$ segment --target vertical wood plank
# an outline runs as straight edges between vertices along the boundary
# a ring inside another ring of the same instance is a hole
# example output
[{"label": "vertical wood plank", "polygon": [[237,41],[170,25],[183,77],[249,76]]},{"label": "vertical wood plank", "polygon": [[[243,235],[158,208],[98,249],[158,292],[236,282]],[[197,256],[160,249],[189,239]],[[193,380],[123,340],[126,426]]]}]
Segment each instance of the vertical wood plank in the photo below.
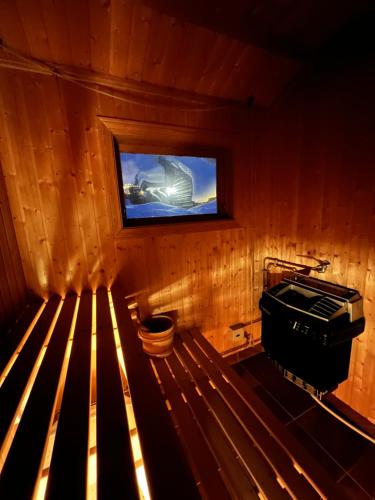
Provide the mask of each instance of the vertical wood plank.
[{"label": "vertical wood plank", "polygon": [[0,292],[0,328],[3,329],[12,322],[21,311],[26,302],[26,284],[15,233],[9,203],[8,197],[0,162],[0,263],[1,269]]}]

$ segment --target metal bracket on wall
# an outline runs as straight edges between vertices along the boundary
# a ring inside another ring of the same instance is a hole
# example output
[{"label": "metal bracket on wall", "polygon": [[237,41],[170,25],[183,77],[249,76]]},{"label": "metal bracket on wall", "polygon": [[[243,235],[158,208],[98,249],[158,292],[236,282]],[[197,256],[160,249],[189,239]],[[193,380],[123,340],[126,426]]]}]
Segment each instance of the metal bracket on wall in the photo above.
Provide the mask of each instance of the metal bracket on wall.
[{"label": "metal bracket on wall", "polygon": [[292,273],[297,272],[303,274],[309,275],[311,271],[315,271],[319,273],[325,273],[328,266],[332,264],[327,260],[322,260],[310,255],[297,255],[297,257],[313,260],[316,265],[311,265],[300,263],[293,262],[273,257],[265,257],[263,263],[263,287],[266,291],[269,287],[269,274],[273,268],[281,268],[288,271]]}]

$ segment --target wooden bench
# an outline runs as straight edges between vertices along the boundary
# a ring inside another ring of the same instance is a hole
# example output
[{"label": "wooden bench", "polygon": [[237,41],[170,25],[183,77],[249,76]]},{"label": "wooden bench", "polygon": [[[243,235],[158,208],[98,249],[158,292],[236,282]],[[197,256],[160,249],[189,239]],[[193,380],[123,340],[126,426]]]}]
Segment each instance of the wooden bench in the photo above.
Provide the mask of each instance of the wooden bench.
[{"label": "wooden bench", "polygon": [[[0,499],[31,499],[42,477],[46,479],[45,498],[87,498],[89,452],[95,451],[97,463],[96,482],[97,498],[141,498],[137,482],[124,394],[130,393],[150,496],[155,499],[291,498],[346,498],[344,493],[274,417],[253,392],[198,331],[180,332],[176,335],[173,354],[165,359],[149,358],[144,354],[120,288],[113,288],[110,295],[106,289],[99,289],[94,296],[87,290],[79,298],[74,293],[63,300],[53,296],[45,305],[36,304],[26,310],[7,341],[0,354]],[[96,449],[90,449],[90,407],[96,404]],[[125,360],[127,387],[121,375],[121,360],[118,354],[120,348]]]}]

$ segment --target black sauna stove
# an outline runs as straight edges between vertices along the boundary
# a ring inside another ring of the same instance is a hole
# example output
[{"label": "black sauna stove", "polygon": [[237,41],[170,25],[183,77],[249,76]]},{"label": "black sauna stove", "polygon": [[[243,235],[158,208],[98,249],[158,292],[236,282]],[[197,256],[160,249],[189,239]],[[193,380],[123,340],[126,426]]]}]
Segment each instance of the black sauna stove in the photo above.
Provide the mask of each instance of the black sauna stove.
[{"label": "black sauna stove", "polygon": [[358,291],[301,274],[295,273],[271,288],[263,292],[260,302],[262,314],[262,344],[266,353],[274,362],[286,377],[306,390],[320,396],[335,389],[339,383],[348,377],[352,339],[364,331],[365,323],[362,299]]}]

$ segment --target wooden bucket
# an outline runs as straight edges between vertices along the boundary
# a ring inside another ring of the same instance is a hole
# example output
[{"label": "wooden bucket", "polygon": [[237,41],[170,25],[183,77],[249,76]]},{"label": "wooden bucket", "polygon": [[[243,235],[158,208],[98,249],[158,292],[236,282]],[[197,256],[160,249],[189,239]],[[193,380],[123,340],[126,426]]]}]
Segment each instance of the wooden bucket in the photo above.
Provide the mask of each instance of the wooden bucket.
[{"label": "wooden bucket", "polygon": [[138,336],[142,341],[143,349],[148,355],[163,358],[169,356],[173,351],[173,341],[175,326],[173,321],[168,315],[156,315],[146,319],[142,322],[138,331]]}]

